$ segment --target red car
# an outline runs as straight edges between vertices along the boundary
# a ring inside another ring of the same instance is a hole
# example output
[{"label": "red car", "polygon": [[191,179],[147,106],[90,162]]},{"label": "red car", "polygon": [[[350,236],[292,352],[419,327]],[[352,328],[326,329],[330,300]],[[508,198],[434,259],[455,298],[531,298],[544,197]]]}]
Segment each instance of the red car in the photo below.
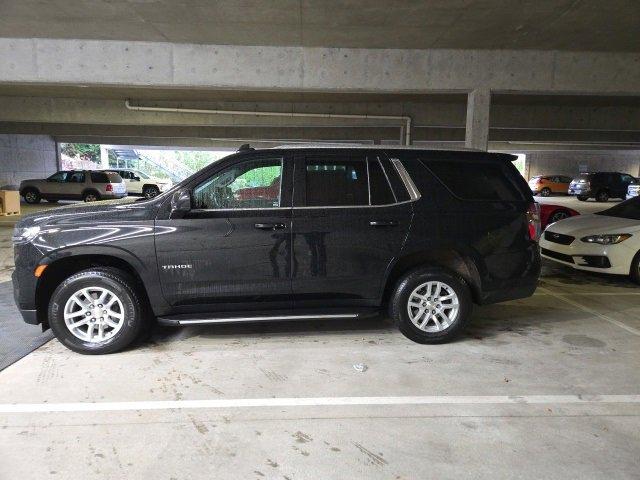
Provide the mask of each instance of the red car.
[{"label": "red car", "polygon": [[579,215],[579,212],[567,207],[556,205],[540,203],[541,227],[543,231],[548,225],[569,217]]}]

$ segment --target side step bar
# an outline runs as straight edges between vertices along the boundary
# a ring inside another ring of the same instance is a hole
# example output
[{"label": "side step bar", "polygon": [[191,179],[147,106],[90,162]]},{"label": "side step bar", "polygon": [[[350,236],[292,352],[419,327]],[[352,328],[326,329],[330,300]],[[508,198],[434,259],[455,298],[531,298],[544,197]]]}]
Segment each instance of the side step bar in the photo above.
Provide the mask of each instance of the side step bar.
[{"label": "side step bar", "polygon": [[376,312],[355,312],[354,311],[341,313],[307,313],[303,314],[279,313],[274,312],[269,315],[253,315],[229,314],[227,313],[209,317],[207,314],[196,314],[157,317],[160,324],[172,326],[181,326],[201,324],[218,324],[248,322],[279,321],[308,320],[338,319],[342,318],[347,319],[351,319],[374,314]]}]

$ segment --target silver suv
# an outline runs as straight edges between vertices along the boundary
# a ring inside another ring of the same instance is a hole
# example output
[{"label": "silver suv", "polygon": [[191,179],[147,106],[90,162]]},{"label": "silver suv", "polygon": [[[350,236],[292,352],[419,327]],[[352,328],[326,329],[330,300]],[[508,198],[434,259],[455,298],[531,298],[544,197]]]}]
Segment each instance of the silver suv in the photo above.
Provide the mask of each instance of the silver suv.
[{"label": "silver suv", "polygon": [[126,185],[118,173],[111,171],[70,170],[72,171],[60,171],[45,179],[35,179],[22,181],[19,188],[20,193],[26,202],[32,204],[39,203],[42,198],[50,202],[56,202],[60,200],[83,200],[87,202],[105,199],[112,199],[125,197],[127,193]]}]

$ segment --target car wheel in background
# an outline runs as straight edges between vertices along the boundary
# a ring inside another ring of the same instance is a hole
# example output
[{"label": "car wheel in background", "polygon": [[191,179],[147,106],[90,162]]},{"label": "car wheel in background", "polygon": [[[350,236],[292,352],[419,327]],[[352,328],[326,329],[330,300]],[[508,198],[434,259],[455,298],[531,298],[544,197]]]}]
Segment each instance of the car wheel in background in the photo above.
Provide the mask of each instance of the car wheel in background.
[{"label": "car wheel in background", "polygon": [[635,256],[631,263],[630,274],[631,279],[636,283],[640,284],[640,250]]},{"label": "car wheel in background", "polygon": [[547,197],[551,195],[551,191],[547,186],[540,191],[540,195],[543,197]]},{"label": "car wheel in background", "polygon": [[578,195],[577,198],[580,201],[587,201],[589,197],[587,196],[582,195]]},{"label": "car wheel in background", "polygon": [[601,202],[607,202],[609,199],[609,193],[605,190],[600,190],[596,195],[596,201]]},{"label": "car wheel in background", "polygon": [[132,277],[125,272],[114,268],[98,267],[77,272],[66,279],[55,289],[49,304],[48,315],[50,327],[58,340],[73,351],[84,354],[104,354],[111,353],[124,349],[134,341],[143,329],[144,321],[142,302],[132,285],[136,285]]},{"label": "car wheel in background", "polygon": [[391,317],[405,336],[418,343],[427,344],[434,344],[448,342],[460,333],[470,318],[472,307],[471,294],[465,281],[457,275],[441,268],[427,267],[413,270],[400,279],[396,285],[389,305]]},{"label": "car wheel in background", "polygon": [[99,200],[100,198],[98,193],[93,191],[89,191],[84,194],[83,197],[84,202],[93,202]]},{"label": "car wheel in background", "polygon": [[31,204],[36,204],[40,202],[41,200],[41,196],[38,190],[33,188],[29,188],[29,189],[24,190],[23,195],[24,198],[26,203]]},{"label": "car wheel in background", "polygon": [[143,192],[144,197],[149,199],[153,198],[159,194],[159,189],[155,186],[146,186],[148,187],[144,187]]},{"label": "car wheel in background", "polygon": [[554,223],[569,217],[569,213],[565,210],[555,210],[549,218],[549,223]]}]

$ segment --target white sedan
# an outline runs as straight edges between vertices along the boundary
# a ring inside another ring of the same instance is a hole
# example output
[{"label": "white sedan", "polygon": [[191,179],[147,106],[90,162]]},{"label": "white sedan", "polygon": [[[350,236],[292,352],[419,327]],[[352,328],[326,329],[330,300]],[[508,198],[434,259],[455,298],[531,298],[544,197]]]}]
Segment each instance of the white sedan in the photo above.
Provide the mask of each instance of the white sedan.
[{"label": "white sedan", "polygon": [[582,270],[624,275],[630,275],[633,280],[640,284],[640,197],[636,197],[596,214],[576,216],[551,224],[545,231],[540,241],[542,257]]}]

